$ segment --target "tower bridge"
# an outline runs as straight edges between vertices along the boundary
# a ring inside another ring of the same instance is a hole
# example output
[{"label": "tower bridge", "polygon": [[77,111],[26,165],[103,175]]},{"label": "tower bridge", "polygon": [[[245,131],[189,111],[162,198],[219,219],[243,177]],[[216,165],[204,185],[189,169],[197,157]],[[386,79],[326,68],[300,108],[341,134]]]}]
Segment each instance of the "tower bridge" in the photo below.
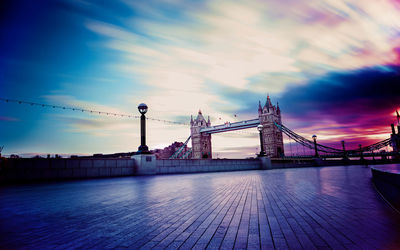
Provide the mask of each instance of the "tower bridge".
[{"label": "tower bridge", "polygon": [[284,151],[282,131],[274,123],[281,124],[281,113],[278,103],[275,107],[268,96],[264,106],[263,107],[259,101],[258,113],[258,117],[259,118],[232,123],[226,123],[221,125],[211,126],[209,116],[207,122],[200,110],[197,116],[195,119],[191,118],[190,124],[192,143],[192,158],[196,159],[207,158],[212,158],[211,134],[238,130],[256,127],[261,124],[262,128],[261,134],[263,139],[262,142],[267,156],[272,157],[280,157],[284,155]]},{"label": "tower bridge", "polygon": [[[385,157],[390,156],[394,159],[400,159],[400,116],[397,110],[397,132],[394,124],[391,124],[391,132],[390,137],[367,146],[360,146],[355,149],[346,149],[343,140],[341,149],[340,149],[317,143],[315,137],[313,141],[305,138],[291,130],[282,124],[281,117],[281,112],[278,104],[273,105],[268,95],[265,105],[262,106],[260,102],[258,108],[258,118],[243,121],[212,126],[209,117],[207,121],[200,110],[195,120],[191,116],[190,126],[191,134],[180,149],[179,149],[169,158],[181,158],[185,159],[190,158],[196,159],[207,158],[212,158],[212,153],[211,134],[220,133],[256,127],[260,128],[261,148],[265,149],[266,156],[273,158],[279,158],[286,157],[283,141],[283,134],[285,134],[290,141],[294,141],[296,145],[316,151],[314,156],[305,154],[294,157],[293,154],[289,158],[317,157],[315,158],[339,158],[347,159],[350,157],[359,157],[380,156]],[[82,108],[31,102],[13,99],[0,98],[0,101],[7,103],[13,103],[44,108],[50,108],[64,111],[68,110],[90,114],[103,115],[116,117],[135,118],[133,119],[141,118],[142,126],[145,120],[149,120],[173,124],[187,125],[179,122],[146,117],[145,119],[141,117],[129,114],[114,113],[110,112]],[[188,150],[183,150],[187,145],[192,138],[192,149]],[[388,153],[383,149],[389,146],[393,149]],[[142,145],[145,146],[145,141],[142,137]],[[141,134],[145,134],[144,125]],[[291,153],[294,152],[290,149]]]},{"label": "tower bridge", "polygon": [[[282,124],[281,113],[278,103],[273,105],[269,96],[267,96],[266,103],[262,106],[260,101],[258,108],[258,118],[231,123],[227,122],[219,125],[211,125],[210,118],[206,120],[201,111],[199,111],[195,120],[191,115],[190,128],[191,134],[182,147],[182,148],[177,150],[170,158],[190,158],[195,159],[212,158],[212,151],[211,134],[220,133],[257,127],[261,125],[261,145],[265,151],[265,155],[272,158],[281,158],[285,157],[285,153],[283,141],[283,134],[296,143],[301,146],[316,151],[313,157],[332,158],[341,158],[346,159],[349,157],[360,157],[361,160],[364,157],[376,156],[400,158],[400,116],[397,117],[397,134],[393,123],[391,137],[367,146],[362,147],[360,144],[358,149],[345,150],[344,140],[342,143],[343,148],[339,149],[317,143],[317,142],[305,138],[291,130]],[[192,140],[192,149],[187,151],[183,155],[183,147],[186,147],[190,139]],[[382,148],[389,146],[393,148],[393,152],[379,152]],[[305,155],[297,157],[302,158],[306,156]]]}]

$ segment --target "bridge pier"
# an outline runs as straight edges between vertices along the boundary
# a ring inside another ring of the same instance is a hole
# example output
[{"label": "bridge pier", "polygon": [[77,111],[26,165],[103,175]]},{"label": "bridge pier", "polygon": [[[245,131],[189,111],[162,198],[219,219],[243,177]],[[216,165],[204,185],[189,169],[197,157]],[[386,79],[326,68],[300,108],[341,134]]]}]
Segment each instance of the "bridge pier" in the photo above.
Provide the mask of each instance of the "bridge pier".
[{"label": "bridge pier", "polygon": [[272,165],[271,158],[263,156],[258,158],[260,161],[262,171],[263,170],[272,169]]},{"label": "bridge pier", "polygon": [[138,155],[133,155],[131,158],[135,160],[136,167],[135,171],[137,175],[153,175],[157,173],[156,162],[156,156],[153,154],[136,154]]}]

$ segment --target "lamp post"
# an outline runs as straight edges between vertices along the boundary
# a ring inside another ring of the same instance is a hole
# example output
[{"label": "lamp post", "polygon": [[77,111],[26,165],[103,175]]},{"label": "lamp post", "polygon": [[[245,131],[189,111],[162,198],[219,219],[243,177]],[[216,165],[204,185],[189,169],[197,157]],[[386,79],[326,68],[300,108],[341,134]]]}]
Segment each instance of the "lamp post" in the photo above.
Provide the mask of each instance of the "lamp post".
[{"label": "lamp post", "polygon": [[140,105],[139,103],[138,109],[141,114],[141,144],[138,149],[138,154],[145,154],[149,152],[148,149],[148,147],[146,145],[146,121],[145,114],[148,110],[148,108],[146,104],[142,103]]},{"label": "lamp post", "polygon": [[317,136],[315,135],[312,136],[314,142],[315,156],[316,158],[320,158],[319,157],[317,146],[317,141],[316,143]]},{"label": "lamp post", "polygon": [[262,126],[261,124],[257,126],[257,130],[259,131],[260,141],[260,150],[259,157],[265,156],[266,154],[264,150],[264,148],[262,134],[263,124]]}]

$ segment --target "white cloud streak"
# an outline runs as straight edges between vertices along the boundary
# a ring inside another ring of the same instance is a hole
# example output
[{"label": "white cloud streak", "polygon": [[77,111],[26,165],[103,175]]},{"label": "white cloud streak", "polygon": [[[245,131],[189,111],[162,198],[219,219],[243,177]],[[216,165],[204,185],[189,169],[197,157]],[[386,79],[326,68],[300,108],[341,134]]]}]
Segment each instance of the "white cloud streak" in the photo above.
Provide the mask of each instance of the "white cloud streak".
[{"label": "white cloud streak", "polygon": [[[122,74],[138,77],[142,80],[141,84],[151,87],[152,90],[142,94],[132,94],[133,99],[141,98],[146,101],[153,111],[165,118],[173,118],[179,116],[192,114],[201,108],[205,114],[214,117],[221,117],[225,120],[233,118],[214,109],[218,105],[226,105],[238,110],[242,108],[227,101],[210,89],[217,85],[256,92],[281,93],[289,84],[304,84],[307,75],[325,74],[330,70],[344,70],[389,63],[397,59],[393,49],[400,44],[396,37],[400,22],[399,14],[390,1],[357,1],[353,0],[301,1],[277,1],[206,1],[196,8],[183,1],[171,1],[163,3],[181,14],[178,18],[169,11],[156,6],[151,2],[127,2],[128,6],[142,15],[126,20],[124,28],[96,20],[87,21],[86,27],[105,38],[104,46],[121,54],[121,60],[109,66]],[[158,131],[157,138],[149,139],[156,144],[163,144],[172,138],[188,132],[189,128],[178,128],[166,136],[163,130]],[[278,75],[275,81],[271,74]],[[251,146],[248,141],[244,145]]]}]

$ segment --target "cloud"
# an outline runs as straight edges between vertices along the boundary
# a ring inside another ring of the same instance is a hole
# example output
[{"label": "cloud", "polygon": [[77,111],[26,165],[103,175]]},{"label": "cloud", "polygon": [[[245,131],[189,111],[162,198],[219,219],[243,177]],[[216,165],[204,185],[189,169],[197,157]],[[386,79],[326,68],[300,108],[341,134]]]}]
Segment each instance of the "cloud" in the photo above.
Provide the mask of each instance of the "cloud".
[{"label": "cloud", "polygon": [[321,77],[311,80],[307,85],[290,87],[281,97],[281,106],[283,110],[283,120],[289,124],[292,128],[298,131],[302,131],[308,134],[317,133],[321,133],[323,139],[328,140],[343,138],[353,141],[362,141],[365,143],[387,138],[390,131],[390,124],[395,121],[394,111],[400,107],[400,87],[399,83],[400,75],[400,66],[391,65],[367,68],[351,71],[333,72]]},{"label": "cloud", "polygon": [[75,108],[82,108],[87,110],[91,110],[94,112],[84,112],[67,110],[65,113],[51,113],[52,119],[56,119],[63,127],[63,133],[76,133],[83,134],[88,136],[113,138],[117,139],[123,137],[139,138],[138,134],[133,132],[138,130],[138,119],[122,117],[111,115],[101,115],[94,111],[106,112],[120,114],[131,114],[124,108],[119,108],[101,104],[96,102],[84,101],[73,96],[67,95],[47,95],[41,97],[51,104]]},{"label": "cloud", "polygon": [[[61,37],[62,42],[85,45],[73,62],[86,66],[64,74],[78,76],[68,88],[57,89],[48,82],[47,93],[62,93],[42,97],[48,102],[118,113],[130,113],[139,102],[146,102],[149,107],[148,117],[186,122],[201,109],[206,116],[210,114],[212,125],[257,117],[258,100],[264,102],[267,92],[271,95],[273,102],[280,101],[285,124],[307,136],[317,132],[320,139],[330,142],[344,138],[358,140],[366,136],[375,140],[387,136],[382,130],[389,121],[398,89],[395,83],[398,72],[396,66],[377,66],[382,65],[399,65],[400,24],[398,3],[394,1],[320,0],[298,1],[294,0],[248,1],[179,1],[132,1],[124,0],[111,3],[98,3],[91,1],[60,1],[57,5],[65,11],[59,12],[62,18],[76,25],[83,23],[85,30],[77,32],[75,36]],[[136,121],[114,121],[104,117],[84,117],[74,113],[59,118],[64,128],[90,136],[106,136],[115,144],[120,144],[122,137],[128,138],[138,136],[138,126]],[[184,141],[189,133],[189,127],[180,127],[149,121],[149,145],[167,145],[176,140]],[[216,150],[227,141],[229,136],[215,136]],[[240,142],[241,147],[251,147],[257,143],[252,137]],[[107,86],[89,85],[97,79],[107,79]],[[62,64],[53,64],[57,70],[67,68],[65,61],[61,60]],[[96,62],[87,66],[86,56]],[[77,93],[83,89],[92,91],[86,94]],[[38,46],[30,51],[40,51],[44,48]],[[37,74],[49,73],[35,70]],[[60,32],[64,27],[55,26]],[[60,36],[64,33],[51,32]],[[43,32],[46,41],[50,41]]]},{"label": "cloud", "polygon": [[[283,123],[288,127],[309,140],[313,134],[317,134],[320,141],[326,144],[339,148],[341,140],[345,140],[353,148],[360,143],[364,145],[370,144],[389,137],[391,123],[395,122],[395,110],[400,108],[400,87],[398,83],[400,78],[400,66],[394,65],[369,67],[356,70],[331,72],[311,79],[303,84],[289,86],[280,94],[270,96],[273,102],[279,101],[282,112]],[[217,90],[221,97],[228,102],[235,102],[237,110],[221,109],[227,112],[234,112],[241,114],[240,119],[257,117],[257,100],[265,101],[265,95],[244,90],[228,88],[222,88]]]},{"label": "cloud", "polygon": [[0,121],[15,122],[20,121],[18,118],[5,116],[0,116]]},{"label": "cloud", "polygon": [[127,110],[120,108],[111,107],[107,105],[101,104],[100,102],[88,101],[81,100],[71,95],[61,95],[54,94],[50,95],[45,95],[40,97],[50,104],[55,104],[68,107],[86,109],[90,110],[101,111],[120,114],[128,114]]},{"label": "cloud", "polygon": [[123,134],[134,136],[134,133],[127,133],[129,130],[132,131],[134,127],[132,121],[126,120],[115,120],[115,118],[101,117],[92,117],[86,118],[69,116],[65,115],[57,115],[56,117],[63,123],[69,127],[66,132],[81,133],[91,134],[97,136],[115,136]]},{"label": "cloud", "polygon": [[259,145],[255,145],[253,146],[249,146],[243,147],[237,146],[227,147],[223,147],[213,151],[213,158],[239,158],[256,157],[256,154],[259,153]]},{"label": "cloud", "polygon": [[[393,111],[398,104],[397,101],[400,96],[400,86],[398,83],[400,75],[400,66],[376,66],[378,67],[367,68],[351,71],[333,72],[319,78],[311,80],[307,85],[290,87],[282,96],[282,104],[293,107],[288,112],[293,116],[302,116],[305,114],[310,114],[316,110],[323,111],[326,115],[331,116],[346,110],[354,116],[365,114],[374,114],[381,112],[387,113]],[[349,122],[348,117],[344,116],[340,116],[336,119],[340,121]]]},{"label": "cloud", "polygon": [[[137,14],[125,20],[124,26],[96,20],[87,21],[86,28],[106,38],[103,44],[108,49],[120,52],[120,61],[110,66],[117,71],[140,78],[142,84],[152,87],[155,91],[148,91],[148,96],[169,91],[176,93],[169,99],[180,99],[191,106],[190,98],[197,108],[211,108],[219,105],[225,94],[215,93],[214,88],[238,89],[256,93],[265,92],[277,94],[284,92],[288,86],[305,84],[308,78],[323,75],[331,71],[354,69],[391,63],[397,60],[398,54],[392,49],[399,43],[395,32],[400,24],[399,20],[395,18],[398,14],[392,3],[384,1],[379,3],[372,2],[362,5],[356,1],[313,1],[303,2],[287,0],[263,2],[259,1],[217,1],[204,1],[193,6],[181,1],[171,1],[157,5],[151,1],[147,2],[124,2]],[[176,103],[165,100],[162,104],[171,111]],[[236,105],[231,102],[224,106]]]},{"label": "cloud", "polygon": [[[95,112],[91,113],[86,112],[84,113],[76,111],[67,111],[67,113],[59,114],[52,114],[52,120],[56,119],[63,127],[62,133],[78,133],[89,138],[99,137],[106,141],[115,148],[121,148],[121,145],[127,145],[127,138],[135,145],[140,142],[140,126],[139,119],[131,118],[126,118],[116,117],[112,115],[107,116],[103,115],[99,115]],[[190,133],[189,126],[173,125],[160,121],[146,120],[147,134],[147,144],[151,149],[158,145],[169,145],[174,141],[185,141]],[[132,114],[125,108],[114,107],[94,102],[84,101],[68,95],[49,95],[41,97],[51,103],[56,103],[59,105],[120,114]],[[164,119],[170,115],[166,109],[165,111],[162,101],[166,99],[157,99],[157,95],[153,97],[156,99],[148,99],[149,112],[147,113],[147,117]],[[181,116],[181,121],[190,122],[190,117],[188,114],[185,121]],[[171,112],[173,115],[178,113]],[[161,94],[159,97],[162,98]]]},{"label": "cloud", "polygon": [[[331,142],[342,138],[360,140],[368,133],[371,140],[386,136],[382,129],[390,119],[388,114],[394,107],[393,101],[398,95],[394,94],[398,89],[395,83],[398,70],[395,66],[374,67],[378,65],[386,65],[398,62],[398,45],[400,41],[397,32],[400,22],[398,12],[390,1],[361,3],[353,0],[340,1],[336,0],[312,1],[277,0],[273,1],[204,1],[191,4],[184,1],[152,2],[134,2],[124,1],[135,14],[119,23],[91,19],[85,24],[88,29],[104,38],[102,45],[119,55],[120,60],[112,62],[111,69],[141,80],[131,86],[143,85],[149,87],[148,91],[132,94],[132,99],[142,98],[150,107],[148,115],[173,120],[185,121],[200,108],[205,115],[210,115],[213,124],[252,118],[257,115],[258,100],[264,101],[267,93],[272,94],[274,102],[280,100],[284,120],[295,129],[299,129],[307,136],[318,131],[320,139]],[[188,133],[187,127],[169,129],[168,138],[164,130],[154,123],[154,130],[159,144]],[[214,136],[217,148],[228,140],[228,136]],[[241,143],[244,147],[253,145],[252,137]]]}]

